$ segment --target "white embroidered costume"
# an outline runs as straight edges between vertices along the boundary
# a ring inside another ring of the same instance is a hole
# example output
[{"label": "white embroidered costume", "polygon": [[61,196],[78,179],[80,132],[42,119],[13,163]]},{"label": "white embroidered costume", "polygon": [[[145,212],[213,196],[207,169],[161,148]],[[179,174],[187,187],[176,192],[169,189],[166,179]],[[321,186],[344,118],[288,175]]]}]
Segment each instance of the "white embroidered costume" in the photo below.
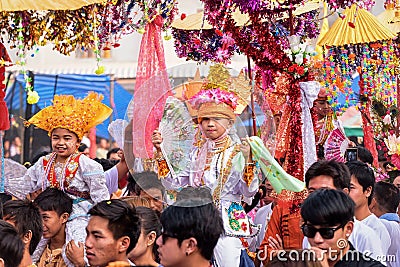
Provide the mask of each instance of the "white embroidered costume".
[{"label": "white embroidered costume", "polygon": [[[80,155],[78,168],[73,179],[69,182],[69,188],[73,189],[79,192],[88,192],[90,196],[89,200],[82,198],[68,192],[68,189],[65,191],[69,197],[73,199],[73,210],[66,225],[66,244],[71,240],[75,240],[75,242],[85,242],[86,234],[85,229],[88,222],[87,212],[94,204],[103,200],[109,199],[109,194],[105,182],[104,172],[100,164],[89,158],[84,155]],[[51,155],[47,155],[39,159],[32,167],[28,169],[25,176],[11,179],[6,184],[5,188],[8,193],[20,199],[25,199],[27,194],[50,186],[50,182],[47,178],[44,166],[44,159],[48,160]],[[33,262],[38,261],[47,243],[46,241],[41,241],[37,249],[32,258]],[[58,182],[64,180],[62,176],[63,172],[62,164],[56,162],[54,167]]]}]

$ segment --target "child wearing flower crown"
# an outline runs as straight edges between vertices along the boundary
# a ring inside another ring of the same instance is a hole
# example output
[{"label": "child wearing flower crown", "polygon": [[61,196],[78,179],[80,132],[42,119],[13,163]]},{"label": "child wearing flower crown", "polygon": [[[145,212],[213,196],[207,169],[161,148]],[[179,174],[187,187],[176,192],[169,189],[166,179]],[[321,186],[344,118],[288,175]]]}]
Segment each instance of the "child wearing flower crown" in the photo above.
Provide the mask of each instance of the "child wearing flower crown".
[{"label": "child wearing flower crown", "polygon": [[[226,70],[217,65],[210,70],[209,81],[201,90],[189,100],[192,108],[198,111],[196,119],[203,139],[196,143],[190,154],[190,164],[174,178],[171,174],[161,149],[160,145],[163,140],[159,131],[155,130],[151,138],[156,151],[159,175],[168,190],[178,190],[183,187],[190,186],[206,186],[211,189],[214,202],[220,211],[224,222],[225,233],[219,240],[214,252],[218,266],[223,267],[239,266],[241,254],[244,247],[240,238],[244,238],[258,234],[250,231],[251,225],[241,204],[242,199],[250,199],[258,190],[259,180],[254,178],[254,164],[250,156],[250,145],[245,141],[237,143],[230,137],[229,132],[235,122],[238,103],[238,95],[231,91],[222,83],[210,85],[210,76],[215,78],[215,74],[224,75]],[[225,80],[224,76],[219,80]]]},{"label": "child wearing flower crown", "polygon": [[[90,93],[87,97],[81,100],[77,100],[71,95],[55,95],[53,105],[43,109],[26,122],[27,127],[32,124],[47,131],[50,137],[53,151],[52,153],[39,159],[32,167],[28,169],[24,176],[8,180],[5,187],[6,191],[20,199],[24,199],[27,194],[50,187],[62,190],[73,200],[73,210],[66,225],[66,240],[63,250],[63,257],[68,266],[73,266],[65,256],[65,248],[69,241],[84,242],[86,235],[85,230],[88,220],[87,212],[93,204],[110,198],[104,173],[101,165],[79,152],[78,148],[83,135],[90,129],[103,121],[110,116],[112,109],[101,103],[102,97],[94,93]],[[33,262],[40,259],[35,256],[40,256],[47,245],[47,240],[42,240],[32,258]]]}]

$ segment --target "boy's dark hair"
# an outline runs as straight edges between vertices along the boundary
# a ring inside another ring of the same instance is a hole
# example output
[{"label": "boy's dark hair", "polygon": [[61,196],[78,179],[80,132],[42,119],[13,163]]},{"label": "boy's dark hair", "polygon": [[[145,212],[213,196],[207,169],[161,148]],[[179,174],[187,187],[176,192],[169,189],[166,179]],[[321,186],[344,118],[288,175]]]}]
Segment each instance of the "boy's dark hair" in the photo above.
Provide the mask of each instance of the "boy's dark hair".
[{"label": "boy's dark hair", "polygon": [[398,189],[395,185],[386,182],[380,181],[375,184],[374,192],[373,196],[376,200],[381,209],[387,213],[396,213],[397,207],[399,206],[400,198],[399,187]]},{"label": "boy's dark hair", "polygon": [[[141,206],[137,206],[139,207],[136,207],[136,211],[140,219],[141,225],[141,231],[142,229],[145,235],[146,235],[153,231],[156,233],[156,238],[160,236],[162,227],[159,217],[156,211],[155,211],[150,208]],[[157,252],[158,246],[155,241],[153,248],[153,254],[155,257],[155,261],[159,263],[158,250]]]},{"label": "boy's dark hair", "polygon": [[210,203],[208,199],[193,198],[191,199],[183,199],[176,202],[171,206],[167,207],[161,214],[161,223],[163,227],[163,235],[169,236],[177,239],[180,247],[183,241],[184,240],[192,237],[197,240],[197,246],[199,249],[202,256],[207,260],[211,260],[212,255],[219,238],[224,233],[223,222],[220,213],[213,203]]},{"label": "boy's dark hair", "polygon": [[44,211],[54,211],[60,216],[64,213],[72,214],[72,209],[73,201],[67,194],[60,190],[55,188],[47,188],[47,189],[38,195],[34,202],[35,202],[40,209]]},{"label": "boy's dark hair", "polygon": [[373,171],[367,164],[360,161],[350,161],[352,162],[347,162],[346,164],[350,171],[350,174],[356,178],[358,182],[362,187],[363,188],[363,192],[367,190],[368,187],[371,187],[371,193],[369,197],[368,198],[368,205],[371,204],[373,193],[374,192],[375,176]]},{"label": "boy's dark hair", "polygon": [[355,205],[352,199],[348,195],[343,192],[338,190],[328,189],[320,189],[315,191],[308,196],[303,203],[301,207],[301,215],[305,223],[310,223],[313,225],[329,226],[342,225],[344,226],[348,221],[353,221]]},{"label": "boy's dark hair", "polygon": [[108,159],[110,159],[111,154],[118,153],[120,149],[121,148],[113,148],[111,149],[107,152],[106,157]]},{"label": "boy's dark hair", "polygon": [[103,169],[103,171],[106,171],[110,169],[116,165],[119,161],[120,160],[114,160],[99,158],[94,158],[95,161],[102,165]]},{"label": "boy's dark hair", "polygon": [[108,220],[108,228],[113,234],[113,238],[116,240],[124,236],[128,236],[130,239],[130,244],[127,250],[127,254],[136,246],[141,230],[140,221],[134,208],[123,201],[118,199],[113,199],[109,200],[105,200],[98,203],[89,210],[88,214],[92,216],[98,216]]},{"label": "boy's dark hair", "polygon": [[[136,183],[136,187],[134,191],[139,195],[141,190],[146,191],[150,189],[155,188],[161,191],[163,198],[165,195],[165,188],[158,177],[157,173],[150,171],[144,171],[146,172],[135,173],[132,175],[132,179],[137,182]],[[132,182],[128,175],[128,183]]]},{"label": "boy's dark hair", "polygon": [[305,181],[307,189],[311,179],[322,175],[329,176],[333,178],[333,183],[336,189],[341,190],[346,189],[344,188],[350,189],[350,173],[348,169],[344,163],[338,162],[334,160],[326,161],[327,160],[322,160],[316,162],[312,164],[306,172],[305,177]]},{"label": "boy's dark hair", "polygon": [[27,200],[10,200],[5,203],[3,207],[3,213],[4,220],[8,220],[13,222],[16,228],[18,233],[21,238],[25,235],[31,230],[32,236],[29,248],[29,253],[32,255],[36,248],[41,238],[42,234],[42,219],[39,210],[36,205],[32,202]]},{"label": "boy's dark hair", "polygon": [[86,144],[82,143],[81,142],[78,148],[79,153],[80,152],[84,152],[87,148],[89,148]]},{"label": "boy's dark hair", "polygon": [[197,187],[187,186],[177,193],[176,197],[176,201],[187,199],[198,198],[204,199],[208,199],[211,204],[213,201],[210,188],[205,186]]},{"label": "boy's dark hair", "polygon": [[364,147],[360,146],[357,146],[357,151],[358,159],[362,162],[367,163],[372,165],[373,163],[373,157],[370,151]]},{"label": "boy's dark hair", "polygon": [[0,220],[0,256],[4,261],[4,267],[18,267],[22,261],[24,249],[24,244],[21,239],[16,230],[12,225],[4,221]]}]

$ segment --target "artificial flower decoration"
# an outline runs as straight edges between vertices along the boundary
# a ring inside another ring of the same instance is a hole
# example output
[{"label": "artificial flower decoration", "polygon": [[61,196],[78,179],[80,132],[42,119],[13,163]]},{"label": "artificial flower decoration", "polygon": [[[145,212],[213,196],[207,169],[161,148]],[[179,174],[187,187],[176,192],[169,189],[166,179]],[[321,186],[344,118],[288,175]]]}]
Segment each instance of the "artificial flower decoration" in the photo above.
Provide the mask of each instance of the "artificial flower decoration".
[{"label": "artificial flower decoration", "polygon": [[389,135],[384,141],[385,141],[385,144],[388,149],[388,155],[392,156],[391,157],[391,161],[399,170],[400,168],[400,137],[396,137],[396,135],[395,134],[391,134],[393,135]]},{"label": "artificial flower decoration", "polygon": [[39,101],[40,97],[37,91],[33,91],[29,90],[27,93],[27,103],[32,105],[37,103]]},{"label": "artificial flower decoration", "polygon": [[195,95],[189,100],[191,105],[195,108],[199,108],[202,104],[209,102],[214,102],[218,104],[223,103],[227,104],[229,106],[233,108],[231,109],[236,109],[236,108],[238,104],[238,98],[234,93],[223,90],[219,88],[214,88],[216,89],[202,90]]}]

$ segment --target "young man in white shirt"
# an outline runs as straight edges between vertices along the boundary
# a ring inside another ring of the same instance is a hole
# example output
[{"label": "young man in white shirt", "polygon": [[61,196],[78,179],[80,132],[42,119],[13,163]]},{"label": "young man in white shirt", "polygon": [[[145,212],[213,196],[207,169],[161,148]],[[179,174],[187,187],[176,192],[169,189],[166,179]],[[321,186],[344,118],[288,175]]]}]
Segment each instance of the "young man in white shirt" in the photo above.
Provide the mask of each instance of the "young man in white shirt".
[{"label": "young man in white shirt", "polygon": [[351,175],[351,179],[350,190],[349,195],[356,204],[355,209],[355,218],[368,226],[374,230],[378,234],[381,244],[384,255],[387,255],[391,243],[391,239],[387,230],[383,223],[371,212],[369,208],[369,204],[371,204],[375,182],[375,178],[373,170],[365,163],[358,161],[351,161],[346,163],[346,164],[350,171]]},{"label": "young man in white shirt", "polygon": [[371,203],[369,206],[370,210],[379,218],[386,228],[389,234],[391,239],[391,243],[388,252],[388,259],[387,263],[389,267],[393,267],[398,266],[400,258],[400,223],[399,217],[396,211],[400,201],[400,196],[399,189],[395,185],[381,181],[375,184],[373,196]]}]

